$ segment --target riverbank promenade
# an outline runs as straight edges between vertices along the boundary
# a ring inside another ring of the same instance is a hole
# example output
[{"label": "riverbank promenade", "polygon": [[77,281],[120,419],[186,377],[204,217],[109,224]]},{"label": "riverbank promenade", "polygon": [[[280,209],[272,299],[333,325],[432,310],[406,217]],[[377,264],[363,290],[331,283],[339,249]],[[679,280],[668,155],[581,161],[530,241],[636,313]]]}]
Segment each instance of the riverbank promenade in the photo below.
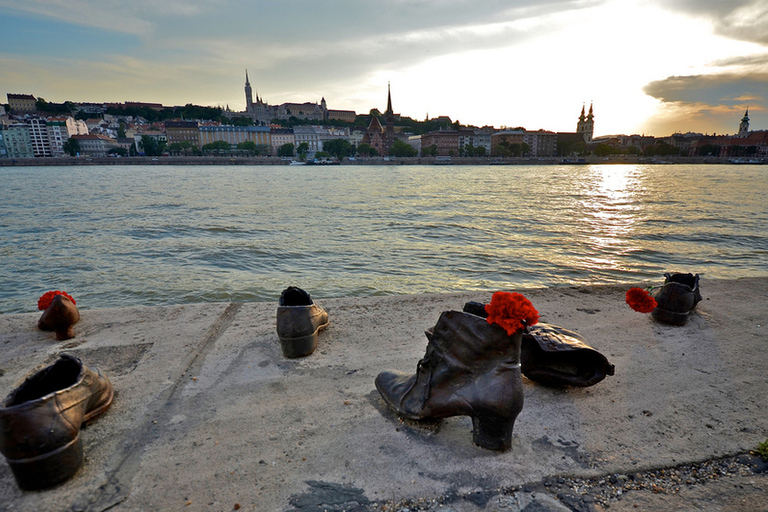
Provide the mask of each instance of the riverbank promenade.
[{"label": "riverbank promenade", "polygon": [[[214,303],[159,307],[98,308],[97,304],[79,304],[81,316],[72,339],[57,342],[53,333],[36,329],[40,312],[0,315],[0,392],[4,397],[33,370],[54,361],[62,351],[80,357],[86,365],[99,367],[112,381],[116,394],[112,407],[82,430],[86,463],[72,479],[55,488],[37,492],[20,492],[6,462],[0,459],[0,510],[229,511],[413,510],[478,511],[661,510],[767,510],[768,478],[750,452],[768,437],[768,278],[712,280],[701,280],[703,300],[684,327],[666,326],[630,309],[624,301],[628,286],[562,287],[519,291],[531,300],[545,322],[575,330],[615,365],[615,375],[589,388],[552,389],[523,378],[526,403],[515,425],[511,450],[499,454],[473,445],[470,417],[456,417],[433,422],[403,421],[386,406],[373,385],[378,373],[389,368],[413,373],[428,344],[423,331],[434,325],[443,310],[461,310],[467,300],[489,302],[491,293],[391,296],[318,300],[330,315],[330,326],[320,334],[317,352],[303,359],[284,359],[275,330],[276,303]],[[668,478],[722,459],[741,461],[744,471],[710,478]],[[630,490],[632,482],[651,473],[659,479],[659,488]],[[615,491],[608,501],[595,493],[611,486]]]}]

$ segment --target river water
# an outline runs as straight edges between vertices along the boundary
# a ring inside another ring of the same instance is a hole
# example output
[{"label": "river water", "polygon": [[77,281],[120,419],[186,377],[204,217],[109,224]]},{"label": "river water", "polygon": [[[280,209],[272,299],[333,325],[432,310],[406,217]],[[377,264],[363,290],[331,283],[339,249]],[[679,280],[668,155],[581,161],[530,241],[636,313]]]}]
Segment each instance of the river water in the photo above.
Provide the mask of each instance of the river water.
[{"label": "river water", "polygon": [[37,298],[47,290],[62,289],[76,298],[80,309],[225,301],[275,301],[286,285],[300,286],[317,298],[510,289],[575,284],[635,283],[645,280],[661,280],[664,271],[696,272],[704,279],[768,276],[768,165],[610,165],[472,166],[140,166],[0,167],[0,313],[35,312]]}]

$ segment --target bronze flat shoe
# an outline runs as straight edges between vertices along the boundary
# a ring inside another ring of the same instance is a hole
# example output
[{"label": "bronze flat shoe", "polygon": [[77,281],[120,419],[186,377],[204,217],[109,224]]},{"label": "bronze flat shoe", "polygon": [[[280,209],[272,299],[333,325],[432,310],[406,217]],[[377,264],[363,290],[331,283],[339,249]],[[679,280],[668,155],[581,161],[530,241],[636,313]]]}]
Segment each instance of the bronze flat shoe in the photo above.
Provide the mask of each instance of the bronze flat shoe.
[{"label": "bronze flat shoe", "polygon": [[653,318],[664,323],[675,325],[684,325],[692,311],[702,299],[699,286],[699,275],[675,273],[677,274],[665,273],[665,283],[656,293],[654,297],[658,306],[651,312]]},{"label": "bronze flat shoe", "polygon": [[[588,345],[582,336],[573,331],[554,325],[543,323],[538,323],[527,328],[522,334],[521,359],[522,373],[529,379],[548,386],[557,387],[568,385],[582,387],[592,386],[603,380],[609,375],[614,375],[615,368],[604,355]],[[484,304],[472,301],[465,304],[464,311],[483,317],[487,316]]]},{"label": "bronze flat shoe", "polygon": [[522,330],[510,336],[500,325],[489,324],[485,318],[464,312],[447,311],[442,313],[436,325],[426,332],[429,341],[425,356],[417,363],[415,375],[391,370],[379,373],[375,381],[376,387],[385,402],[400,415],[416,420],[457,416],[471,416],[473,423],[473,442],[484,449],[505,450],[510,447],[514,423],[523,406],[524,398],[520,368],[520,347]]},{"label": "bronze flat shoe", "polygon": [[114,395],[112,383],[97,369],[90,369],[74,356],[62,354],[56,362],[29,377],[0,404],[0,451],[5,457],[20,488],[24,490],[39,490],[57,485],[72,477],[83,464],[83,450],[80,435],[81,426],[106,410],[111,404]]},{"label": "bronze flat shoe", "polygon": [[46,308],[38,322],[38,327],[42,330],[51,331],[55,331],[57,340],[65,340],[74,337],[73,325],[80,319],[79,311],[75,304],[67,297],[63,295],[56,295],[52,300],[50,305]]},{"label": "bronze flat shoe", "polygon": [[582,387],[587,387],[596,384],[615,373],[615,368],[603,354],[586,344],[584,338],[575,332],[555,325],[539,323],[528,328],[528,332],[523,333],[521,357],[522,372],[529,379],[548,386],[558,387],[567,385]]},{"label": "bronze flat shoe", "polygon": [[313,353],[317,346],[319,332],[329,326],[329,318],[327,312],[313,301],[309,293],[297,287],[289,287],[281,293],[276,316],[276,328],[282,351],[285,357],[292,358],[307,356]]}]

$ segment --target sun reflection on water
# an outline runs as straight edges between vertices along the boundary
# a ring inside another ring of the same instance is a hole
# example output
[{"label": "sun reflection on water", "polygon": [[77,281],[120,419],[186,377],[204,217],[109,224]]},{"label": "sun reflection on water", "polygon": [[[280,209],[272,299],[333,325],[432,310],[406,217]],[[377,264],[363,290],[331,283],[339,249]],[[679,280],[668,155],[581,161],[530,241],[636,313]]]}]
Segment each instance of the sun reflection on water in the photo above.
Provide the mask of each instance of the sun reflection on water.
[{"label": "sun reflection on water", "polygon": [[640,248],[632,239],[637,223],[641,221],[640,208],[638,196],[642,191],[641,183],[642,169],[635,165],[598,165],[590,167],[583,181],[582,199],[579,208],[583,215],[583,222],[585,242],[591,250],[585,259],[590,265],[598,265],[602,268],[609,267],[615,270],[626,270],[621,257]]}]

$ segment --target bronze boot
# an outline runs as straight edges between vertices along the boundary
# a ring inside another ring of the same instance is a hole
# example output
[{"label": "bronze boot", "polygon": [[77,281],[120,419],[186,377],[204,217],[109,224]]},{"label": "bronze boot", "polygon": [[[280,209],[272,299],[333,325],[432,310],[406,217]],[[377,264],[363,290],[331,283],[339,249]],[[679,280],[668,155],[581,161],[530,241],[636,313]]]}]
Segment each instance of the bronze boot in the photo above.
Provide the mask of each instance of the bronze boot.
[{"label": "bronze boot", "polygon": [[418,362],[415,374],[411,375],[396,371],[384,371],[376,377],[376,387],[386,403],[402,416],[416,420],[457,416],[470,416],[473,421],[473,442],[481,447],[494,450],[504,450],[510,447],[514,421],[522,409],[524,397],[520,368],[520,353],[522,330],[510,336],[499,325],[492,325],[477,315],[455,311],[447,311],[442,313],[436,325],[426,333],[429,340],[424,358]]},{"label": "bronze boot", "polygon": [[83,424],[109,408],[113,398],[113,387],[109,380],[98,371],[86,367],[79,358],[64,354],[54,363],[29,377],[0,404],[0,452],[5,456],[20,488],[24,490],[35,490],[50,487],[65,481],[74,475],[83,463],[83,452],[80,431]]},{"label": "bronze boot", "polygon": [[51,303],[43,313],[38,322],[38,327],[42,330],[51,331],[55,331],[57,340],[65,340],[74,337],[73,325],[80,319],[79,311],[75,304],[66,296],[59,294],[52,299]]}]

